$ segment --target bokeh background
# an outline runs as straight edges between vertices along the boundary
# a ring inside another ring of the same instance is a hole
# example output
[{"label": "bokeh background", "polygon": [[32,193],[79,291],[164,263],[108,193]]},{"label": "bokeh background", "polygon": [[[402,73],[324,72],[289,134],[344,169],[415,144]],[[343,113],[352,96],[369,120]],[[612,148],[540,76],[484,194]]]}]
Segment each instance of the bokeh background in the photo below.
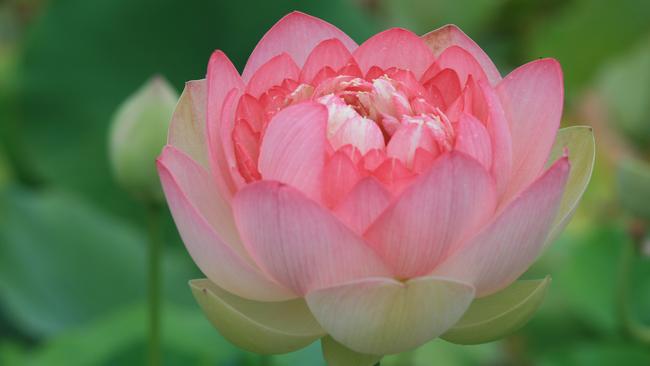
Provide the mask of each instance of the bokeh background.
[{"label": "bokeh background", "polygon": [[[411,353],[385,359],[381,365],[643,365],[650,365],[650,344],[643,324],[650,327],[650,242],[647,231],[650,206],[650,146],[650,2],[643,0],[475,0],[331,0],[327,1],[107,0],[0,0],[0,365],[138,365],[146,363],[146,238],[143,208],[114,183],[107,157],[107,126],[118,105],[154,74],[164,75],[180,92],[185,81],[203,78],[210,52],[222,48],[240,69],[262,34],[283,15],[296,8],[338,25],[359,43],[388,26],[403,26],[421,34],[450,22],[458,24],[488,52],[504,75],[518,65],[540,57],[558,57],[564,69],[567,94],[563,125],[588,124],[595,126],[598,153],[593,179],[571,225],[527,275],[536,278],[550,273],[554,279],[542,308],[526,327],[502,341],[464,348],[437,340]],[[207,322],[192,298],[186,281],[200,276],[181,243],[169,215],[165,222],[163,339],[164,365],[323,365],[318,343],[296,353],[268,358],[244,352],[227,343]]]}]

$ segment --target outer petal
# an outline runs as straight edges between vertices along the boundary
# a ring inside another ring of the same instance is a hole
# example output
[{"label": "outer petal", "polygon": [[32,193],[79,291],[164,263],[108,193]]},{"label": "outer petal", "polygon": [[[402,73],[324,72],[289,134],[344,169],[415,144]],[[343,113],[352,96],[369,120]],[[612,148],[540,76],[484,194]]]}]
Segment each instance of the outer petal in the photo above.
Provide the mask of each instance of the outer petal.
[{"label": "outer petal", "polygon": [[360,181],[356,185],[342,201],[334,208],[334,212],[339,219],[345,223],[355,232],[361,235],[388,206],[391,200],[391,193],[385,189],[382,184],[372,177],[367,177]]},{"label": "outer petal", "polygon": [[457,322],[470,304],[474,296],[474,288],[467,284],[443,278],[431,277],[422,277],[403,282],[382,278],[365,279],[308,293],[306,299],[309,307],[319,323],[336,341],[357,352],[380,355],[398,353],[411,350],[442,334]]},{"label": "outer petal", "polygon": [[325,163],[327,146],[326,133],[328,113],[326,107],[320,104],[312,102],[305,102],[284,109],[274,116],[268,126],[261,145],[258,167],[263,179],[279,181],[291,185],[300,190],[312,199],[321,200],[322,173]]},{"label": "outer petal", "polygon": [[168,144],[173,146],[189,155],[192,159],[198,163],[205,169],[210,169],[209,156],[208,154],[206,132],[206,104],[207,94],[206,81],[204,80],[196,80],[187,82],[176,107],[170,124],[168,136]]},{"label": "outer petal", "polygon": [[433,275],[445,276],[472,284],[476,287],[478,297],[489,295],[507,286],[524,272],[539,255],[557,212],[569,172],[569,164],[567,158],[562,158],[516,199],[490,224],[451,255],[433,271]]},{"label": "outer petal", "polygon": [[249,58],[242,74],[244,80],[248,81],[259,67],[273,57],[283,52],[288,53],[298,65],[302,66],[310,53],[319,43],[325,40],[335,38],[340,40],[348,50],[353,51],[357,46],[355,42],[343,32],[334,26],[322,20],[300,12],[292,12],[281,19],[266,33],[257,45]]},{"label": "outer petal", "polygon": [[313,317],[303,299],[297,299],[280,302],[261,302],[249,300],[236,296],[220,288],[206,279],[190,280],[190,287],[195,298],[210,321],[225,338],[239,347],[256,353],[269,354],[285,353],[301,349],[324,335],[324,331]]},{"label": "outer petal", "polygon": [[223,103],[227,95],[233,88],[243,90],[245,86],[239,74],[234,66],[225,54],[222,51],[218,50],[212,54],[208,65],[207,78],[207,94],[208,92],[207,103],[208,127],[214,126],[218,125],[218,120],[221,115],[221,111]]},{"label": "outer petal", "polygon": [[310,83],[319,71],[325,67],[329,67],[334,70],[338,70],[346,65],[352,58],[350,50],[339,40],[337,38],[325,40],[318,44],[309,55],[300,73],[300,81]]},{"label": "outer petal", "polygon": [[478,62],[482,67],[491,85],[495,85],[502,79],[496,67],[487,54],[471,39],[455,25],[447,25],[426,34],[422,38],[431,49],[436,57],[440,55],[447,48],[455,45],[461,47],[469,52]]},{"label": "outer petal", "polygon": [[171,175],[190,205],[196,208],[198,214],[209,223],[214,230],[224,241],[244,258],[248,259],[248,255],[244,248],[235,224],[230,203],[224,199],[215,187],[214,181],[209,173],[181,151],[171,146],[166,146],[160,156],[158,161]]},{"label": "outer petal", "polygon": [[[245,87],[242,80],[234,66],[223,52],[217,50],[212,55],[209,62],[206,80],[207,84],[207,114],[206,118],[207,128],[208,145],[212,170],[213,174],[218,178],[220,188],[230,192],[234,192],[236,188],[238,177],[233,176],[232,172],[228,165],[226,157],[228,146],[223,145],[229,141],[223,141],[221,132],[223,123],[230,126],[230,131],[232,131],[232,121],[223,121],[224,116],[228,117],[230,113],[224,113],[224,105],[228,95],[239,94]],[[233,112],[236,105],[232,105]]]},{"label": "outer petal", "polygon": [[356,165],[344,151],[337,151],[329,159],[325,167],[325,171],[323,179],[323,201],[330,207],[335,206],[356,184],[360,180],[361,176]]},{"label": "outer petal", "polygon": [[260,67],[251,78],[247,85],[247,92],[257,98],[273,86],[280,85],[286,79],[298,80],[300,72],[300,69],[287,53],[282,53],[272,58]]},{"label": "outer petal", "polygon": [[291,187],[280,183],[262,181],[247,186],[238,193],[234,201],[234,210],[237,223],[247,248],[256,262],[274,278],[300,294],[352,280],[372,276],[386,276],[389,272],[377,256],[361,239],[326,210]]},{"label": "outer petal", "polygon": [[238,89],[232,89],[227,95],[223,103],[222,112],[220,119],[220,124],[217,129],[210,133],[215,135],[210,135],[209,139],[215,147],[210,149],[213,156],[214,167],[221,167],[213,174],[220,188],[222,186],[227,187],[225,197],[230,200],[236,191],[245,184],[245,180],[242,176],[238,169],[234,144],[232,137],[234,131],[236,107],[241,96],[242,92]]},{"label": "outer petal", "polygon": [[486,221],[495,210],[496,200],[493,181],[487,172],[478,162],[459,153],[450,153],[439,158],[428,171],[418,178],[373,224],[364,235],[370,244],[392,268],[399,278],[410,278],[430,272],[441,259],[462,239]]},{"label": "outer petal", "polygon": [[179,182],[162,160],[158,160],[158,170],[169,207],[182,239],[194,261],[204,274],[212,281],[228,291],[243,297],[263,301],[277,301],[289,299],[295,297],[292,292],[281,286],[261,273],[257,268],[230,246],[224,242],[200,211],[189,201],[188,196],[183,190]]},{"label": "outer petal", "polygon": [[492,167],[492,156],[493,154],[491,144],[490,137],[484,125],[474,117],[465,113],[462,113],[456,126],[456,136],[455,149],[464,153],[472,157],[478,161],[488,170]]},{"label": "outer petal", "polygon": [[371,67],[376,66],[384,70],[393,67],[411,71],[418,79],[434,60],[433,54],[426,44],[416,35],[408,30],[397,28],[393,28],[377,34],[369,39],[360,46],[353,54],[363,73],[367,73]]},{"label": "outer petal", "polygon": [[548,164],[550,164],[568,151],[569,159],[571,163],[571,169],[568,179],[566,188],[561,202],[560,207],[545,245],[550,244],[559,234],[563,230],[570,220],[590,180],[595,159],[595,143],[592,128],[587,126],[574,126],[559,130],[557,138],[550,155]]},{"label": "outer petal", "polygon": [[547,160],[555,139],[562,113],[563,101],[563,80],[562,73],[559,63],[553,59],[544,59],[531,62],[516,69],[503,79],[496,89],[508,121],[512,138],[512,150],[513,154],[512,177],[508,190],[507,195],[511,197],[528,185],[540,174]]},{"label": "outer petal", "polygon": [[436,60],[436,64],[439,68],[441,70],[448,68],[456,71],[460,81],[460,85],[465,85],[469,76],[473,77],[474,81],[488,80],[486,75],[481,66],[468,51],[458,46],[450,46],[441,53]]},{"label": "outer petal", "polygon": [[484,82],[479,82],[478,85],[482,93],[487,109],[488,116],[485,122],[487,130],[490,136],[493,155],[491,172],[495,179],[499,196],[503,195],[507,187],[511,175],[513,154],[512,151],[512,139],[505,114],[498,97],[494,89]]}]

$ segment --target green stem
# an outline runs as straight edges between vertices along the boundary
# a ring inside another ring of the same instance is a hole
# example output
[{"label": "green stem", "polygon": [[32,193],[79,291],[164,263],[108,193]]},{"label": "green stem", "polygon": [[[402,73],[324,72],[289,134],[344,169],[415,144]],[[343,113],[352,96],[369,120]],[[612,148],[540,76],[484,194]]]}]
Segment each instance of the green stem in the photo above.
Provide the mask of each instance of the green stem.
[{"label": "green stem", "polygon": [[619,268],[619,279],[617,299],[617,307],[619,319],[624,332],[627,335],[638,342],[650,345],[650,326],[638,322],[632,311],[630,301],[630,289],[633,263],[636,253],[635,243],[625,243],[621,257],[621,262]]},{"label": "green stem", "polygon": [[149,263],[149,276],[148,280],[149,294],[149,366],[159,366],[161,363],[160,338],[160,289],[161,285],[160,274],[160,267],[162,246],[161,227],[160,221],[161,215],[161,209],[157,206],[151,205],[147,207],[147,214],[149,242],[149,251],[148,255]]}]

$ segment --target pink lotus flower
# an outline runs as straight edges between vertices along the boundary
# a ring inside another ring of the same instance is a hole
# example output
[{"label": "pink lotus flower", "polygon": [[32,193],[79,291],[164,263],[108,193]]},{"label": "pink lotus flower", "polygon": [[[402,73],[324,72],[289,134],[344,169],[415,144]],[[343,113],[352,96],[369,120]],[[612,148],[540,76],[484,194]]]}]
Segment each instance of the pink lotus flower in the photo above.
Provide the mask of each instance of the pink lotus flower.
[{"label": "pink lotus flower", "polygon": [[[259,42],[240,75],[220,50],[210,57],[206,79],[188,82],[172,122],[167,145],[157,162],[167,200],[183,240],[194,261],[225,298],[264,310],[283,303],[291,304],[297,324],[308,328],[301,346],[327,334],[350,349],[367,354],[387,354],[409,350],[444,333],[458,321],[475,298],[493,294],[516,280],[538,256],[545,245],[566,225],[588,181],[592,163],[580,157],[581,145],[591,138],[590,131],[555,147],[566,152],[548,164],[562,116],[563,86],[561,67],[554,59],[541,59],[519,67],[503,79],[487,55],[456,26],[446,26],[420,37],[404,29],[389,29],[374,36],[359,46],[335,26],[301,13],[291,13],[278,22]],[[221,330],[229,335],[227,320]],[[254,335],[243,340],[256,343]]]}]

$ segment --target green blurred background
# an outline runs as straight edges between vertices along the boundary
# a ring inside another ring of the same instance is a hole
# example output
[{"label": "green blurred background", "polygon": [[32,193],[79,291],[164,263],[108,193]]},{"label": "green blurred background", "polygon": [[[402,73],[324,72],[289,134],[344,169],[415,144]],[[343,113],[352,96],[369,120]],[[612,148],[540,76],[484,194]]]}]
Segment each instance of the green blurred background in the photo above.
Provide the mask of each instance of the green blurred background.
[{"label": "green blurred background", "polygon": [[[389,26],[403,26],[421,34],[450,22],[459,25],[487,51],[504,75],[518,65],[540,57],[558,57],[564,69],[567,95],[563,125],[592,124],[596,130],[598,152],[594,176],[572,224],[526,276],[540,277],[550,273],[554,279],[542,308],[527,326],[503,341],[461,348],[438,340],[408,354],[386,358],[381,365],[650,365],[650,344],[633,331],[650,321],[650,242],[647,232],[650,213],[650,147],[650,2],[643,0],[546,0],[406,0],[254,1],[178,0],[0,0],[0,365],[137,365],[146,363],[147,328],[146,297],[146,242],[144,210],[116,185],[109,169],[106,144],[109,121],[117,106],[154,74],[164,75],[180,91],[186,80],[203,78],[210,52],[222,48],[240,69],[259,38],[279,17],[298,8],[338,26],[358,42]],[[165,217],[163,339],[164,365],[323,365],[318,343],[296,353],[265,358],[239,350],[225,341],[207,322],[192,298],[186,281],[200,276],[181,243],[169,215]]]}]

